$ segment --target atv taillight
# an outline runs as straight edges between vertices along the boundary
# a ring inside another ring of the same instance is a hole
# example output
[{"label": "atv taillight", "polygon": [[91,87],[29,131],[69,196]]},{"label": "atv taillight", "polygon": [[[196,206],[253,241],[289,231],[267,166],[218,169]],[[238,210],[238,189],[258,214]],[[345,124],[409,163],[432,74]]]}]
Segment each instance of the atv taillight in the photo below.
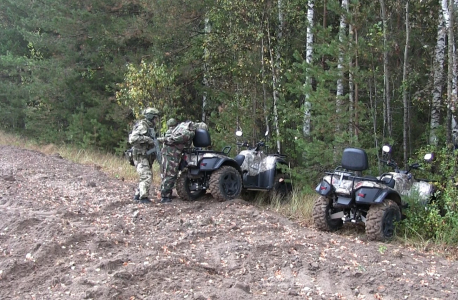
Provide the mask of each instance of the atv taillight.
[{"label": "atv taillight", "polygon": [[326,186],[322,186],[321,185],[320,190],[325,190],[328,188]]},{"label": "atv taillight", "polygon": [[201,166],[206,166],[208,164],[206,163],[201,163]]},{"label": "atv taillight", "polygon": [[362,193],[358,193],[357,196],[363,198],[365,198],[366,194]]}]

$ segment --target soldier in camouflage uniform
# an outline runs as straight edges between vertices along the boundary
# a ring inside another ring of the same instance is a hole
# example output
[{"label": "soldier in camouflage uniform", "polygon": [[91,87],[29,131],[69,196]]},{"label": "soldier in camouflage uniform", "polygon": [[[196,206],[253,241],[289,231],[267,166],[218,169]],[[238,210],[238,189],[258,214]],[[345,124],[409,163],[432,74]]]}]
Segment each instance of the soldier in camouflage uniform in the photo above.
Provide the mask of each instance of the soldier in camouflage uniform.
[{"label": "soldier in camouflage uniform", "polygon": [[172,118],[168,120],[167,123],[168,128],[165,134],[165,138],[166,137],[170,136],[172,132],[177,125],[178,124],[176,120],[177,119]]},{"label": "soldier in camouflage uniform", "polygon": [[155,155],[147,155],[147,151],[155,147],[153,137],[156,138],[156,128],[159,122],[159,111],[155,108],[148,107],[143,112],[144,118],[137,123],[135,125],[129,136],[129,142],[132,146],[134,163],[139,175],[139,184],[134,196],[134,200],[144,203],[148,203],[152,202],[148,199],[150,187],[152,182],[152,169],[151,171],[152,164],[155,158]]},{"label": "soldier in camouflage uniform", "polygon": [[162,160],[161,175],[162,179],[161,188],[161,199],[160,203],[167,203],[171,201],[172,190],[178,177],[178,169],[182,153],[184,148],[189,148],[191,145],[195,134],[195,130],[199,128],[207,129],[207,125],[204,122],[196,123],[189,121],[178,124],[171,133],[171,134],[162,138],[158,138],[159,141],[164,143],[164,147],[162,149]]}]

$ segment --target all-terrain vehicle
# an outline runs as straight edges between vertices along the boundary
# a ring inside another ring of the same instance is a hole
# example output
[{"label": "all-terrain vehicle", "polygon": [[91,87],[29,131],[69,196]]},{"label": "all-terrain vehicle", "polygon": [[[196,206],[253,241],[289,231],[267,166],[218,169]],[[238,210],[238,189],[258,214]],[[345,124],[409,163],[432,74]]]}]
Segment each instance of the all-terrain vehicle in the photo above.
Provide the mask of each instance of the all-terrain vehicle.
[{"label": "all-terrain vehicle", "polygon": [[193,147],[184,149],[179,166],[180,174],[177,179],[176,190],[181,199],[190,201],[196,200],[204,195],[208,189],[214,198],[220,201],[224,201],[236,198],[240,195],[242,188],[242,183],[241,170],[239,164],[232,158],[228,156],[231,147],[227,146],[221,151],[208,150],[203,148],[211,146],[211,140],[209,132],[203,129],[197,129],[193,141]]},{"label": "all-terrain vehicle", "polygon": [[381,160],[388,165],[395,168],[394,172],[385,173],[377,177],[371,176],[363,176],[362,172],[368,169],[368,158],[366,153],[363,149],[355,148],[346,148],[343,152],[341,165],[332,172],[328,172],[316,188],[316,192],[320,195],[315,201],[313,209],[313,217],[316,227],[321,230],[332,231],[340,229],[344,222],[364,223],[367,235],[370,240],[386,240],[392,238],[395,232],[395,223],[401,220],[402,210],[407,207],[403,202],[401,196],[409,194],[414,188],[419,190],[421,184],[416,184],[409,170],[420,167],[418,163],[410,165],[408,171],[401,171],[391,159]]},{"label": "all-terrain vehicle", "polygon": [[[203,149],[212,145],[208,130],[198,129],[193,140],[193,147],[184,150],[179,166],[180,174],[177,180],[176,189],[180,198],[191,201],[199,199],[209,190],[213,197],[221,201],[233,199],[239,196],[242,191],[265,191],[279,195],[283,199],[287,199],[293,189],[288,174],[282,170],[288,168],[284,155],[276,154],[266,154],[260,149],[265,146],[263,142],[257,143],[255,147],[243,150],[234,158],[228,157],[231,147],[227,146],[221,151]],[[249,147],[247,143],[239,144],[239,146]]]},{"label": "all-terrain vehicle", "polygon": [[[278,196],[281,201],[287,201],[291,195],[292,191],[292,186],[290,177],[287,171],[288,167],[288,164],[286,160],[286,156],[281,154],[266,154],[264,150],[266,146],[264,141],[258,141],[254,147],[250,147],[249,142],[236,143],[240,147],[246,147],[247,149],[240,151],[238,155],[234,158],[240,167],[241,168],[243,184],[243,193],[250,192],[256,192],[260,191],[269,193],[270,198]],[[236,135],[241,137],[243,133],[237,130]],[[267,137],[268,132],[266,132]]]}]

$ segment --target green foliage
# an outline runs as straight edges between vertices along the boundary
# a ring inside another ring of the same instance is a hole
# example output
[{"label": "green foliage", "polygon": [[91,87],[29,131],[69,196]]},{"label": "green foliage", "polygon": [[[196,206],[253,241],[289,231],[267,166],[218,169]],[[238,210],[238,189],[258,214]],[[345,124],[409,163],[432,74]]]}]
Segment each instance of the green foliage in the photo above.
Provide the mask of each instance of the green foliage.
[{"label": "green foliage", "polygon": [[158,108],[163,112],[173,112],[173,101],[178,93],[178,89],[175,85],[175,74],[173,70],[171,71],[163,64],[160,65],[154,62],[148,63],[142,60],[139,66],[132,64],[128,64],[126,73],[123,82],[118,84],[119,91],[115,93],[119,104],[126,106],[132,109],[137,118],[143,109],[149,106],[153,106]]},{"label": "green foliage", "polygon": [[410,206],[406,211],[407,219],[403,221],[402,227],[408,236],[417,237],[424,239],[430,239],[438,243],[454,244],[458,242],[457,232],[458,218],[458,207],[457,203],[458,195],[458,191],[456,183],[458,178],[457,171],[458,155],[458,151],[447,147],[436,147],[428,146],[419,150],[416,158],[412,160],[418,160],[423,157],[425,153],[434,153],[434,160],[429,163],[423,163],[421,171],[416,173],[416,178],[426,178],[431,180],[435,186],[435,191],[434,198],[426,205],[421,204],[415,200],[417,197],[413,195],[407,199]]}]

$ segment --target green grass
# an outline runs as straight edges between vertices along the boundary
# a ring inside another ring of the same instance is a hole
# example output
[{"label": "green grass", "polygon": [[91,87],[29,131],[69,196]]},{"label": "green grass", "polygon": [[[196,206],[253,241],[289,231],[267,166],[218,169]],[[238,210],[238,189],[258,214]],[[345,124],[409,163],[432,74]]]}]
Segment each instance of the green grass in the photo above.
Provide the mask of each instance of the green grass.
[{"label": "green grass", "polygon": [[[135,167],[131,166],[124,157],[112,154],[89,149],[80,149],[72,145],[62,144],[63,145],[45,144],[41,144],[33,140],[20,136],[0,131],[0,145],[9,145],[24,149],[34,150],[49,155],[58,154],[67,160],[81,164],[94,166],[99,168],[104,172],[109,175],[116,178],[122,178],[128,181],[138,181],[138,176]],[[156,185],[160,184],[159,165],[154,162],[153,169],[153,181]]]}]

